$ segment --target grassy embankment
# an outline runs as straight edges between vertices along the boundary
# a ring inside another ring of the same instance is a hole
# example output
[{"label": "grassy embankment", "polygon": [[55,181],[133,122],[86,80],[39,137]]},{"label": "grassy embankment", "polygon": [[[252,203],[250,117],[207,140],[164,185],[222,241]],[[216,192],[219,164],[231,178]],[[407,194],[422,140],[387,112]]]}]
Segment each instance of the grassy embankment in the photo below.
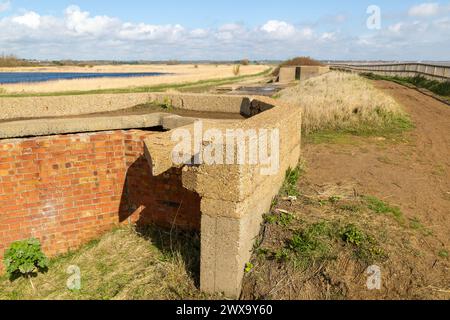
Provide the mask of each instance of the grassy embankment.
[{"label": "grassy embankment", "polygon": [[332,72],[323,76],[307,80],[297,86],[282,91],[274,97],[296,105],[304,109],[302,129],[307,141],[315,143],[326,142],[345,142],[349,136],[375,136],[389,138],[394,138],[406,130],[412,129],[413,125],[409,117],[402,108],[396,103],[394,99],[375,89],[369,81],[357,75],[336,72]]},{"label": "grassy embankment", "polygon": [[415,87],[427,90],[437,95],[441,98],[445,100],[450,103],[450,81],[443,82],[435,80],[430,80],[425,78],[421,76],[411,77],[406,77],[386,76],[376,75],[372,73],[366,73],[361,75],[369,79],[376,80],[385,80],[394,82],[403,85],[410,87]]}]

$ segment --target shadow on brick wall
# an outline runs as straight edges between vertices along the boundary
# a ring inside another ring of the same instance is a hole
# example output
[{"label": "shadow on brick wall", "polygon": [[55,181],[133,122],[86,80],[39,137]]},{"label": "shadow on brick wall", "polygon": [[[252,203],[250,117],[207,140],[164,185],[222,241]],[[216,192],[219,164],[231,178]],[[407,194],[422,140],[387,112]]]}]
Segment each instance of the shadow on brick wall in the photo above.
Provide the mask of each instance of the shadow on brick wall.
[{"label": "shadow on brick wall", "polygon": [[121,223],[134,223],[140,234],[151,241],[160,249],[163,254],[172,256],[177,254],[181,257],[197,284],[199,275],[199,235],[201,217],[200,210],[200,199],[199,195],[182,187],[181,170],[174,168],[156,178],[152,175],[148,162],[144,156],[140,156],[137,160],[131,163],[127,171],[120,205],[119,218]]}]

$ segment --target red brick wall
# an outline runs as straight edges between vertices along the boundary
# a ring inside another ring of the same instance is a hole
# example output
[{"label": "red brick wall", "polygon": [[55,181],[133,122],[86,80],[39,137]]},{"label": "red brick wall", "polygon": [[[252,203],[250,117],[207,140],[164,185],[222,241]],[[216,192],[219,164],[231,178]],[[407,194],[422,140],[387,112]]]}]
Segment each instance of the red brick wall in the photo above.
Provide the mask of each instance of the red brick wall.
[{"label": "red brick wall", "polygon": [[143,154],[143,139],[153,133],[134,130],[83,134],[79,134],[11,140],[0,140],[0,259],[11,242],[32,237],[40,239],[46,253],[52,256],[73,249],[97,237],[117,224],[131,221],[143,224],[153,223],[165,226],[175,225],[185,229],[200,229],[200,199],[197,195],[182,188],[180,170],[172,170],[158,177],[152,177],[149,166]]}]

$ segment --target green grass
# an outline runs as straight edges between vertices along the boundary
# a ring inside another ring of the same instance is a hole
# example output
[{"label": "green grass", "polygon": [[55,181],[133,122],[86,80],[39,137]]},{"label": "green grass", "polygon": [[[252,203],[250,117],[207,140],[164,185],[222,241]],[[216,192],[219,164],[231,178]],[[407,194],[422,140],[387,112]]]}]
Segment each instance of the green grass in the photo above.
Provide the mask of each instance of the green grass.
[{"label": "green grass", "polygon": [[435,80],[429,80],[422,76],[410,77],[385,76],[377,75],[371,73],[362,74],[366,77],[373,80],[383,80],[392,81],[404,85],[412,85],[421,88],[426,89],[440,96],[450,102],[450,81],[443,82]]},{"label": "green grass", "polygon": [[346,129],[324,129],[312,132],[304,136],[306,143],[315,144],[358,144],[353,137],[382,137],[389,140],[394,140],[400,138],[404,133],[409,131],[415,127],[408,115],[404,114],[382,113],[382,124],[366,123],[362,122]]},{"label": "green grass", "polygon": [[438,256],[441,258],[445,258],[445,259],[449,257],[449,252],[446,250],[441,250],[440,252],[439,250]]},{"label": "green grass", "polygon": [[405,222],[403,214],[400,208],[395,206],[391,206],[391,205],[375,197],[371,196],[367,196],[363,199],[367,202],[367,207],[374,212],[379,214],[383,214],[392,216],[395,220],[402,224]]},{"label": "green grass", "polygon": [[289,213],[281,213],[279,214],[273,214],[265,215],[264,218],[265,222],[269,224],[277,224],[283,227],[287,227],[295,220],[295,216],[293,214]]},{"label": "green grass", "polygon": [[308,268],[313,264],[323,262],[327,260],[333,260],[337,257],[340,250],[350,250],[356,259],[362,263],[367,265],[377,261],[383,261],[387,259],[387,255],[376,239],[364,231],[354,224],[346,224],[340,221],[331,221],[323,220],[315,223],[310,223],[299,229],[294,230],[291,237],[287,240],[285,246],[275,251],[271,251],[266,249],[259,249],[258,253],[279,262],[292,262],[295,267],[304,268]]},{"label": "green grass", "polygon": [[15,97],[34,97],[57,96],[80,95],[103,94],[113,94],[134,93],[157,92],[165,91],[171,89],[183,91],[187,91],[193,88],[208,88],[216,86],[230,84],[244,80],[263,76],[267,75],[271,72],[272,68],[268,69],[255,75],[248,75],[212,80],[201,80],[196,82],[173,84],[164,84],[152,86],[134,87],[129,88],[113,89],[90,90],[86,91],[69,91],[45,93],[28,93],[6,94],[2,94],[2,88],[0,88],[0,97],[4,98]]},{"label": "green grass", "polygon": [[299,194],[297,184],[300,177],[304,172],[304,164],[300,164],[295,168],[294,169],[290,168],[288,169],[285,176],[285,180],[282,187],[280,191],[280,195],[283,196],[298,196]]}]

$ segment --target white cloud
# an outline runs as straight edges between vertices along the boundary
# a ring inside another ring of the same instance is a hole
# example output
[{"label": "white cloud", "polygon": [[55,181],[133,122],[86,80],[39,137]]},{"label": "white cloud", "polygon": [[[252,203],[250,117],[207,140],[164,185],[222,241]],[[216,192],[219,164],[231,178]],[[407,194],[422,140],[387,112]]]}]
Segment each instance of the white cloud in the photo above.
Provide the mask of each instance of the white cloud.
[{"label": "white cloud", "polygon": [[10,9],[11,5],[11,2],[9,1],[0,1],[0,13],[4,12]]},{"label": "white cloud", "polygon": [[271,20],[264,24],[261,28],[261,30],[267,33],[276,38],[284,38],[292,36],[295,32],[296,30],[294,26],[286,22],[282,21],[275,20]]},{"label": "white cloud", "polygon": [[119,20],[105,16],[98,16],[90,17],[90,13],[82,11],[78,6],[73,5],[68,7],[65,11],[66,25],[68,30],[72,31],[77,34],[101,34],[108,31],[112,27],[119,21]]},{"label": "white cloud", "polygon": [[272,19],[257,26],[249,26],[237,23],[224,24],[215,28],[201,28],[191,29],[178,24],[157,25],[150,21],[136,22],[126,22],[114,17],[99,15],[93,15],[77,6],[70,6],[60,15],[42,15],[32,11],[0,18],[0,49],[6,53],[11,53],[27,58],[50,59],[108,59],[125,60],[144,59],[148,60],[177,59],[205,59],[236,60],[245,56],[253,59],[278,59],[301,55],[308,55],[320,58],[355,59],[393,59],[410,58],[447,59],[450,48],[448,37],[450,22],[449,17],[433,18],[422,21],[418,18],[399,22],[379,31],[353,36],[325,23],[295,25],[286,21]]},{"label": "white cloud", "polygon": [[439,28],[443,30],[448,30],[449,33],[450,29],[450,19],[449,17],[445,17],[447,18],[444,18],[434,21],[434,25],[438,28]]},{"label": "white cloud", "polygon": [[402,22],[398,22],[400,23],[397,23],[388,27],[388,30],[395,33],[399,33],[404,25]]},{"label": "white cloud", "polygon": [[336,33],[334,32],[325,32],[321,35],[320,39],[324,41],[332,41],[336,40]]},{"label": "white cloud", "polygon": [[176,40],[184,31],[184,28],[180,25],[152,25],[141,23],[139,24],[125,23],[118,29],[118,35],[121,39],[128,40],[158,40],[158,39],[170,41]]},{"label": "white cloud", "polygon": [[31,11],[26,13],[21,16],[17,16],[13,18],[12,19],[13,22],[27,27],[33,29],[37,29],[40,27],[41,23],[41,16],[38,14],[34,12]]},{"label": "white cloud", "polygon": [[427,17],[434,16],[438,14],[440,10],[440,6],[439,3],[423,3],[418,5],[411,7],[409,11],[409,15],[415,17]]}]

